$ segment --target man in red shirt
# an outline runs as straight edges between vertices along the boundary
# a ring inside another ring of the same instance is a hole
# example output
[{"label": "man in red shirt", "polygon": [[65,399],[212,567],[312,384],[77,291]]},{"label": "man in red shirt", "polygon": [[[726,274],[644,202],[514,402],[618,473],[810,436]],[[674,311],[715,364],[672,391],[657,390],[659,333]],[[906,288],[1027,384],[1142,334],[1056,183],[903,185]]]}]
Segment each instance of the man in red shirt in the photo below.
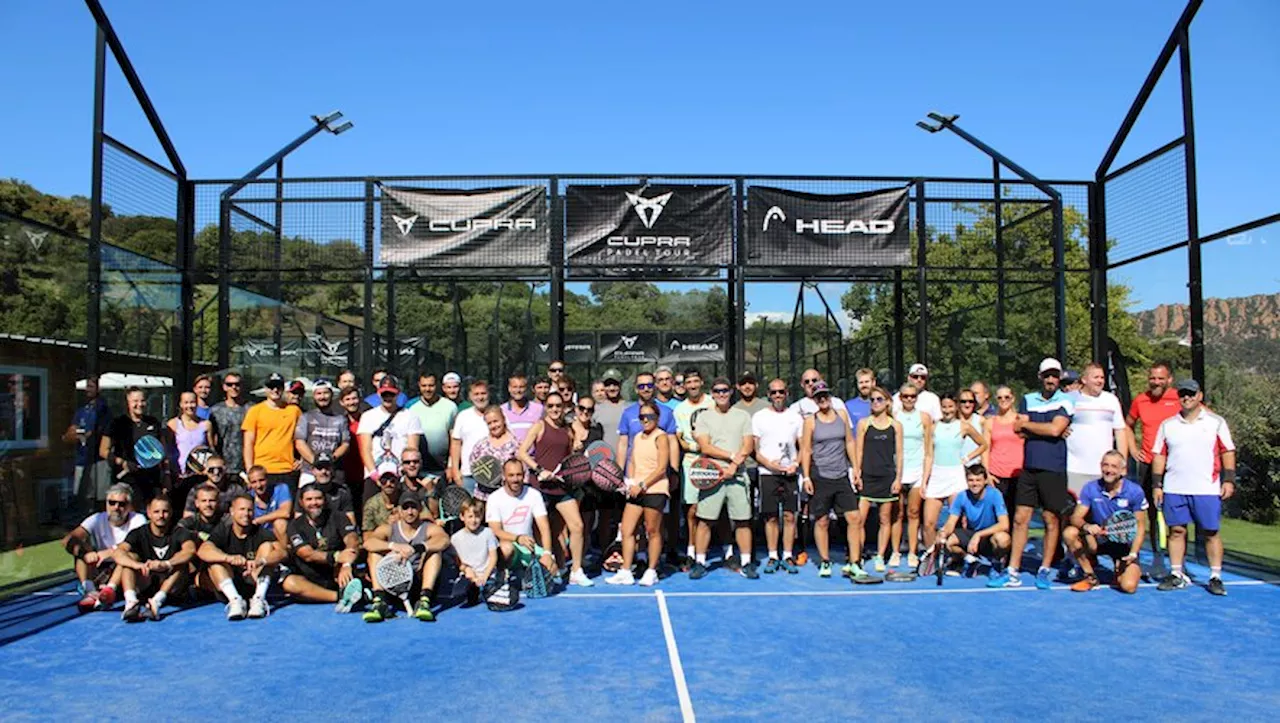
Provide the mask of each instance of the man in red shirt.
[{"label": "man in red shirt", "polygon": [[[1153,494],[1151,467],[1154,445],[1158,430],[1163,421],[1179,413],[1180,407],[1178,395],[1173,386],[1173,381],[1169,365],[1163,362],[1157,362],[1150,367],[1148,374],[1148,390],[1134,397],[1125,421],[1130,430],[1130,458],[1136,461],[1137,477],[1147,497],[1150,509],[1159,510]],[[1158,579],[1164,575],[1161,555],[1157,554],[1155,562],[1149,574]],[[1153,523],[1150,528],[1152,550],[1159,551],[1159,525]],[[1136,424],[1141,424],[1141,442],[1139,446],[1134,429]]]}]

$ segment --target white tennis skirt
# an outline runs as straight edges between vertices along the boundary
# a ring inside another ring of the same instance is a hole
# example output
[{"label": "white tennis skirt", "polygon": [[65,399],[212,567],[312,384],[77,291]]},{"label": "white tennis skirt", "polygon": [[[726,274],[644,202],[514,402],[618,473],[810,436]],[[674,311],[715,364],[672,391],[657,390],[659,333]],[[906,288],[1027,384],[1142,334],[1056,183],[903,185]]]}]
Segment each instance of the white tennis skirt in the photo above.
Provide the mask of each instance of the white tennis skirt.
[{"label": "white tennis skirt", "polygon": [[967,486],[964,466],[947,467],[934,465],[925,494],[926,499],[945,499],[965,490]]}]

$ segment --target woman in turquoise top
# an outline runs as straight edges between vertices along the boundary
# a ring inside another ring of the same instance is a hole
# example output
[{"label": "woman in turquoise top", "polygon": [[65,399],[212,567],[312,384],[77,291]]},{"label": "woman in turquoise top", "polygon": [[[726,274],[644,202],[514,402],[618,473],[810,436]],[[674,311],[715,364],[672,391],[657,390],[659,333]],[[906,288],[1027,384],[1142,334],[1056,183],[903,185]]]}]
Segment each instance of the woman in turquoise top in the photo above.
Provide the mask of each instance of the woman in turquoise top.
[{"label": "woman in turquoise top", "polygon": [[[908,566],[914,570],[918,563],[919,528],[922,508],[921,483],[927,465],[931,463],[933,452],[933,429],[935,420],[927,413],[916,408],[919,388],[909,383],[900,388],[899,394],[902,410],[894,415],[901,424],[903,432],[903,465],[900,494],[901,498],[900,510],[906,510],[908,539]],[[892,521],[892,553],[889,565],[896,568],[901,562],[900,554],[903,526],[900,513]]]},{"label": "woman in turquoise top", "polygon": [[[926,465],[922,494],[924,501],[924,533],[926,548],[933,546],[939,515],[944,503],[949,503],[952,498],[966,489],[965,469],[969,464],[979,460],[987,448],[987,442],[977,430],[965,420],[957,418],[958,407],[954,393],[947,393],[941,396],[942,419],[934,426],[932,463]],[[971,452],[964,452],[966,439],[973,441],[976,445]]]}]

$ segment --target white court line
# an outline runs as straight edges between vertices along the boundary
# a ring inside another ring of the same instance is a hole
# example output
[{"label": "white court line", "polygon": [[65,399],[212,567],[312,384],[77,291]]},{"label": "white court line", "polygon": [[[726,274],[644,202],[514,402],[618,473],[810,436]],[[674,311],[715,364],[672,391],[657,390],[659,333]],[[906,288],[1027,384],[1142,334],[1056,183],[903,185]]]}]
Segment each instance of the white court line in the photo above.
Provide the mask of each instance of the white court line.
[{"label": "white court line", "polygon": [[73,591],[60,592],[39,591],[28,593],[29,595],[37,597],[68,596],[74,596],[78,594]]},{"label": "white court line", "polygon": [[676,685],[682,716],[683,723],[693,723],[696,719],[693,709],[669,614],[663,591],[657,590],[655,594],[658,604],[673,676]]},{"label": "white court line", "polygon": [[[867,595],[928,595],[951,594],[984,594],[1040,592],[1033,584],[1017,588],[939,588],[933,585],[928,588],[837,590],[827,591],[704,591],[667,592],[664,596],[673,598],[722,597],[855,597]],[[650,597],[649,593],[563,593],[555,597],[583,599],[589,598],[600,599]],[[1270,580],[1248,580],[1224,582],[1226,587],[1238,587],[1280,584],[1280,579]],[[1071,591],[1068,586],[1060,585],[1050,589],[1054,592]],[[1158,583],[1141,583],[1139,588],[1154,588]],[[891,586],[895,583],[884,583]]]}]

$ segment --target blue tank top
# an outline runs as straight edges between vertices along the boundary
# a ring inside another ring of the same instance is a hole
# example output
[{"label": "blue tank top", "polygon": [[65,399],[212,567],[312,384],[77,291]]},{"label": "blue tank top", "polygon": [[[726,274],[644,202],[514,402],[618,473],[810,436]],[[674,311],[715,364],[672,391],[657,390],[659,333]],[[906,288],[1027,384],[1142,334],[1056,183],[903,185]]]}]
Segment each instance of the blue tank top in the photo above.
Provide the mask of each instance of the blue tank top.
[{"label": "blue tank top", "polygon": [[961,423],[958,419],[950,422],[939,422],[935,424],[933,432],[934,454],[934,465],[941,467],[961,467],[962,448]]},{"label": "blue tank top", "polygon": [[916,469],[922,467],[924,459],[924,439],[922,419],[920,410],[916,409],[909,412],[904,410],[896,413],[895,417],[903,426],[903,456],[904,470]]}]

